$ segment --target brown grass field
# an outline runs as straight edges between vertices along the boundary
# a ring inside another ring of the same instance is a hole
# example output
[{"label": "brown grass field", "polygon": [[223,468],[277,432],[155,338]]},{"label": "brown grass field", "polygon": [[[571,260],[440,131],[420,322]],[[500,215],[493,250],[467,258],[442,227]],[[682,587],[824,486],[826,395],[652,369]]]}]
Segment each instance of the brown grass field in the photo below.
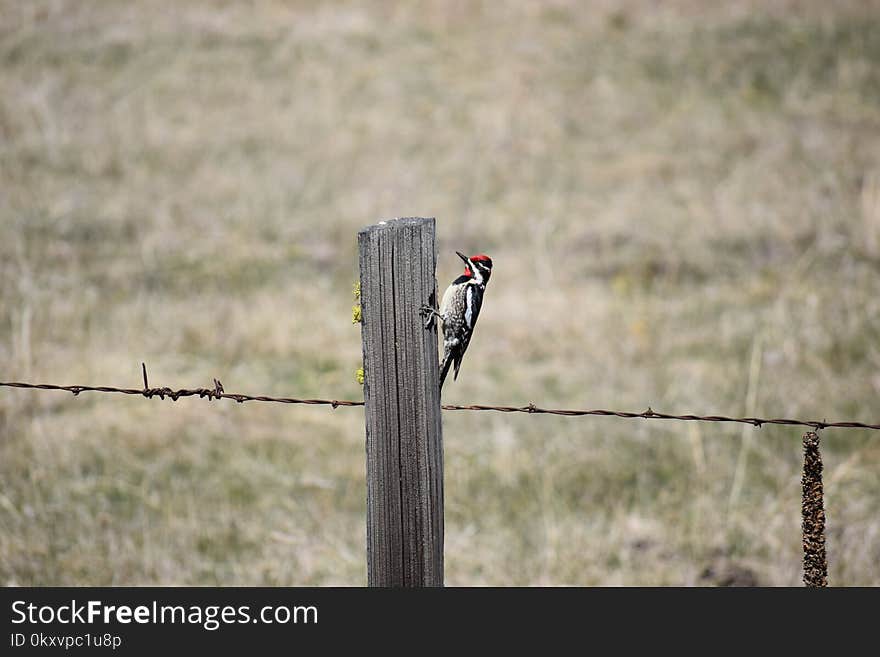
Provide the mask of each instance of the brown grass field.
[{"label": "brown grass field", "polygon": [[[448,403],[479,403],[796,417],[880,421],[880,3],[874,1],[674,2],[622,1],[368,3],[0,0],[0,380],[139,387],[142,360],[155,386],[208,387],[215,376],[232,392],[359,399],[360,329],[351,322],[357,229],[384,217],[437,216],[441,288],[461,269],[453,250],[490,253],[496,263],[480,322],[458,380],[443,391]],[[364,423],[362,409],[155,400],[0,389],[0,585],[365,585]],[[800,487],[802,431],[795,428],[453,412],[445,413],[446,581],[453,585],[798,585],[801,580]],[[822,433],[831,585],[880,585],[880,433],[830,429]]]}]

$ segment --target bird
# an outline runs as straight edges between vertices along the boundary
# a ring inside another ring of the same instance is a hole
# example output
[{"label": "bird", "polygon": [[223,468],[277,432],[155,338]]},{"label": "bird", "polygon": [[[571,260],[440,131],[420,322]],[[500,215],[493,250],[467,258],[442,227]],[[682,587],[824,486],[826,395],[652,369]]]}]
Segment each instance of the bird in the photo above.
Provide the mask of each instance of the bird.
[{"label": "bird", "polygon": [[435,317],[441,320],[444,342],[444,354],[440,364],[440,390],[452,365],[454,365],[454,381],[457,379],[463,357],[470,343],[476,323],[480,313],[486,288],[491,275],[493,263],[490,257],[484,254],[479,254],[469,257],[456,250],[456,254],[466,263],[464,273],[451,282],[443,295],[439,310],[427,305],[421,306],[421,314],[427,318],[425,326],[427,329]]}]

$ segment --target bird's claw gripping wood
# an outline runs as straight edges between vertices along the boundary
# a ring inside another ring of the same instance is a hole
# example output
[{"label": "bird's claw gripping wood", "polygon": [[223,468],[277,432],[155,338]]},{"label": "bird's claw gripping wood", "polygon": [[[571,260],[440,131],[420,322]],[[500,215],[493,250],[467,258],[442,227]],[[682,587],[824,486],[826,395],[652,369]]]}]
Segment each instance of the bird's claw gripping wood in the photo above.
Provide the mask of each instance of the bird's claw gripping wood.
[{"label": "bird's claw gripping wood", "polygon": [[435,308],[424,303],[419,310],[419,315],[425,319],[425,323],[424,327],[426,330],[430,328],[436,318],[443,319]]}]

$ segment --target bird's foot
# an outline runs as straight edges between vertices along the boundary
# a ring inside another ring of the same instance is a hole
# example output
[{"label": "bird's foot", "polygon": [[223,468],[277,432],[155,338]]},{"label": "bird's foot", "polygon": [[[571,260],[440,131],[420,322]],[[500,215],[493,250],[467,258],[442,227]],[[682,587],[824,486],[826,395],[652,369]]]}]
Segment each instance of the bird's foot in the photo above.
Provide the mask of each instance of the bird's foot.
[{"label": "bird's foot", "polygon": [[422,305],[419,310],[419,313],[421,317],[425,318],[425,329],[431,328],[430,327],[436,318],[442,318],[436,309],[429,305]]}]

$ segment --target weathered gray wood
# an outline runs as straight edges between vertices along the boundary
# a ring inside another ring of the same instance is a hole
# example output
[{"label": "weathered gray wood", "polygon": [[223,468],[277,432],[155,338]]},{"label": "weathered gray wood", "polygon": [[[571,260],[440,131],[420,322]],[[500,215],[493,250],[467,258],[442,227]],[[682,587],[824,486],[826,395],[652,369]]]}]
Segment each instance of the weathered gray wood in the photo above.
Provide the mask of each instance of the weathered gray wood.
[{"label": "weathered gray wood", "polygon": [[367,495],[367,556],[369,586],[443,586],[443,458],[436,323],[427,331],[418,308],[436,298],[435,219],[406,218],[387,221],[362,229],[359,238],[366,433]]}]

